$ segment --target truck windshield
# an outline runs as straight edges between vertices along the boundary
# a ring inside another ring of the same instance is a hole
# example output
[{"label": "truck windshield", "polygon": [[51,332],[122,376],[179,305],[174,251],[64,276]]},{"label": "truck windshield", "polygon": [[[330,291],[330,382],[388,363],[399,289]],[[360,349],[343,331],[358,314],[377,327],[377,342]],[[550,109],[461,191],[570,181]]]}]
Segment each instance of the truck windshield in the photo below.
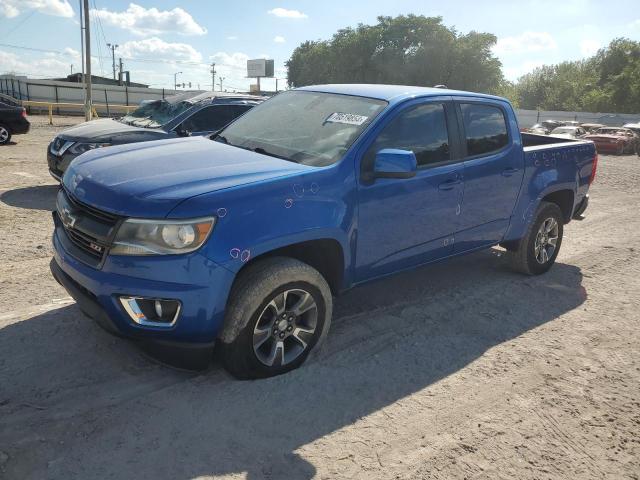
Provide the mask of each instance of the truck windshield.
[{"label": "truck windshield", "polygon": [[165,100],[155,100],[141,105],[140,107],[121,118],[120,121],[127,124],[140,127],[157,128],[167,123],[194,105],[190,102],[185,101],[173,102]]},{"label": "truck windshield", "polygon": [[339,160],[362,132],[385,107],[387,102],[375,99],[310,91],[290,91],[278,95],[251,110],[213,138],[217,141],[310,166],[328,166]]}]

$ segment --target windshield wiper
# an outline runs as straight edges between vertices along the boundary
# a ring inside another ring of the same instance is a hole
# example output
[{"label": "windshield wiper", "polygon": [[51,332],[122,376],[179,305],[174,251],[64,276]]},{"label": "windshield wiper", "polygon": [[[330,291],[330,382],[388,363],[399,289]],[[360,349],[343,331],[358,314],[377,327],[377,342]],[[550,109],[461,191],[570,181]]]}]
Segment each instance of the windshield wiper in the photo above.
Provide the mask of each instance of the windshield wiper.
[{"label": "windshield wiper", "polygon": [[264,148],[260,147],[251,148],[249,147],[241,147],[254,152],[257,153],[269,156],[276,158],[285,160],[290,161],[296,163],[295,161],[287,157],[283,156],[270,152],[266,151]]}]

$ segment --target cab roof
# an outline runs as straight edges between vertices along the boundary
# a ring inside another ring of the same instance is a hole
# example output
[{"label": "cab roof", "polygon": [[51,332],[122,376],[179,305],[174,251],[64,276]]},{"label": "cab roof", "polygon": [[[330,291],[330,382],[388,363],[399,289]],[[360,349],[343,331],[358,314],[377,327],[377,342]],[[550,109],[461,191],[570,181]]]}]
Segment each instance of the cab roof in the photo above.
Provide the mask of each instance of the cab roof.
[{"label": "cab roof", "polygon": [[365,84],[327,84],[325,85],[314,85],[297,88],[296,90],[321,92],[365,97],[383,100],[392,103],[396,103],[410,98],[432,96],[466,96],[478,98],[485,98],[497,100],[506,101],[504,98],[486,94],[440,88],[397,85]]}]

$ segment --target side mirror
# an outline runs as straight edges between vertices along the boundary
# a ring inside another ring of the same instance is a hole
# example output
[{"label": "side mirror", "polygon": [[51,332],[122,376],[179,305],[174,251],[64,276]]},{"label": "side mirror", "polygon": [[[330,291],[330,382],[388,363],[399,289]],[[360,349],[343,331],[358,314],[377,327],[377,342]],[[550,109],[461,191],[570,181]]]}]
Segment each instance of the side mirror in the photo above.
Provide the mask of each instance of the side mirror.
[{"label": "side mirror", "polygon": [[405,179],[415,177],[417,170],[417,161],[414,153],[410,151],[397,149],[384,149],[377,152],[375,159],[373,177],[376,178],[382,178]]},{"label": "side mirror", "polygon": [[184,127],[184,124],[180,124],[174,129],[177,135],[182,137],[186,137],[191,136],[191,132]]}]

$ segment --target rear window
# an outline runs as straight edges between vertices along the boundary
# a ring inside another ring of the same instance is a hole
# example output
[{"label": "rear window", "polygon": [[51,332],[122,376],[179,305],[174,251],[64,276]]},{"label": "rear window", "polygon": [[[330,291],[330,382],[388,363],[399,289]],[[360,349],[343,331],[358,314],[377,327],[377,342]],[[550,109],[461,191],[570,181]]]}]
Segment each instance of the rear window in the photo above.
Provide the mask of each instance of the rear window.
[{"label": "rear window", "polygon": [[508,144],[508,137],[506,121],[503,112],[500,108],[494,106],[477,104],[463,104],[460,105],[462,114],[466,138],[467,152],[468,156],[486,155],[501,149]]}]

